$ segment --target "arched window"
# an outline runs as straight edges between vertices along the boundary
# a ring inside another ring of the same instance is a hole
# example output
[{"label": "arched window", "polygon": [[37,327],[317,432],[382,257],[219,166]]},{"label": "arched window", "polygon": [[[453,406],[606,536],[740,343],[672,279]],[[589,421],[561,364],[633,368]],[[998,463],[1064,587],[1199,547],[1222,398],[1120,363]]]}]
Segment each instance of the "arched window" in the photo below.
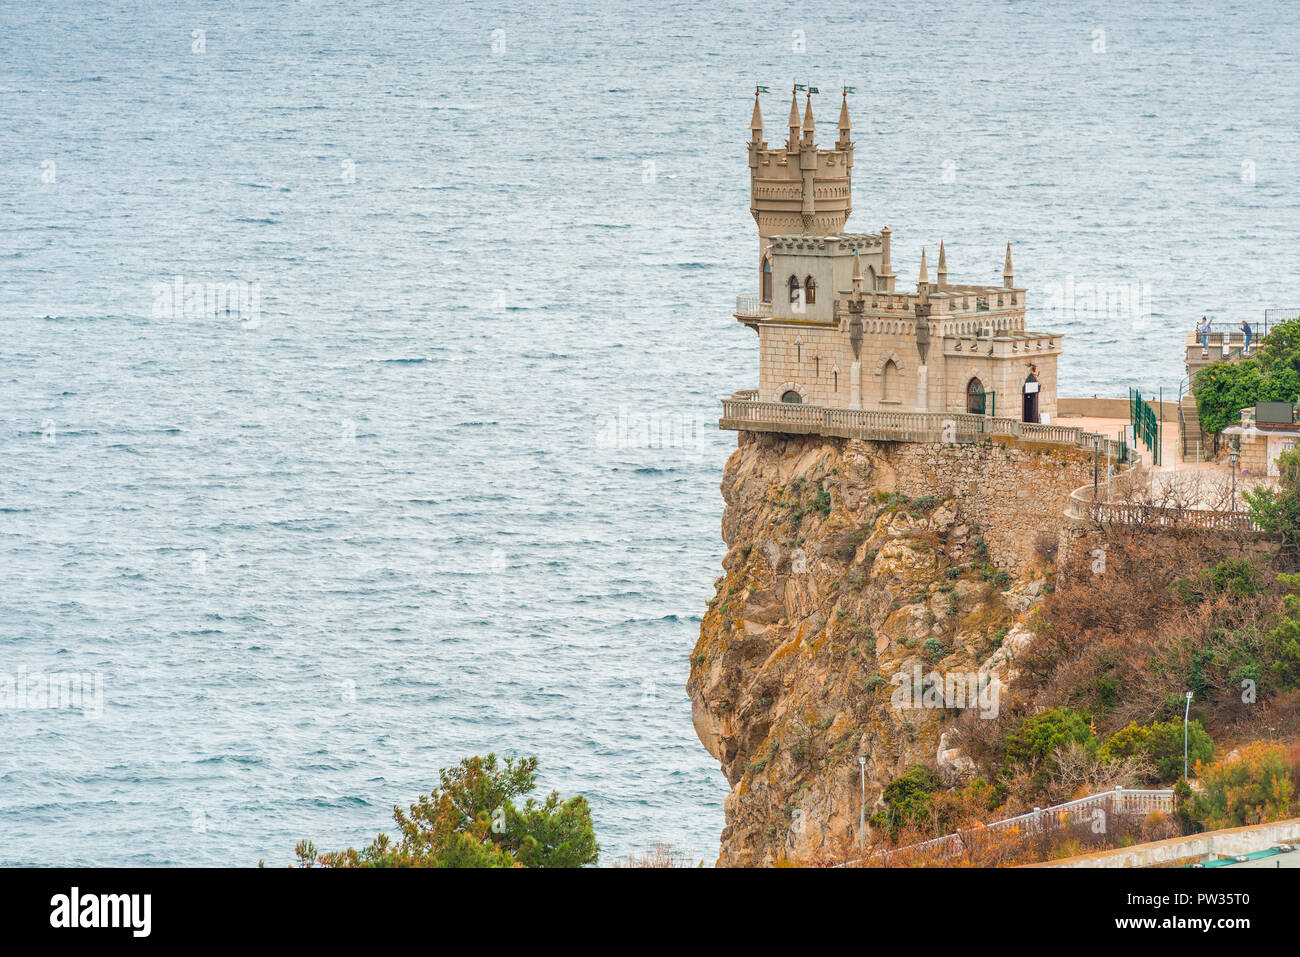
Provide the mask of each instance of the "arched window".
[{"label": "arched window", "polygon": [[802,403],[802,396],[796,391],[792,390],[788,390],[781,396],[781,402],[789,404],[798,404]]},{"label": "arched window", "polygon": [[898,401],[899,385],[899,371],[895,362],[891,359],[885,363],[882,372],[882,400],[891,402]]},{"label": "arched window", "polygon": [[805,302],[810,305],[815,303],[815,282],[812,276],[807,276],[805,280],[804,287]]},{"label": "arched window", "polygon": [[966,388],[967,398],[967,413],[981,415],[985,414],[985,408],[986,394],[982,382],[976,377],[972,377],[969,381]]},{"label": "arched window", "polygon": [[792,275],[789,279],[789,299],[791,303],[795,303],[799,301],[800,291],[800,285],[797,276]]},{"label": "arched window", "polygon": [[762,301],[769,302],[772,300],[772,270],[770,258],[765,256],[763,260],[761,286],[761,295]]}]

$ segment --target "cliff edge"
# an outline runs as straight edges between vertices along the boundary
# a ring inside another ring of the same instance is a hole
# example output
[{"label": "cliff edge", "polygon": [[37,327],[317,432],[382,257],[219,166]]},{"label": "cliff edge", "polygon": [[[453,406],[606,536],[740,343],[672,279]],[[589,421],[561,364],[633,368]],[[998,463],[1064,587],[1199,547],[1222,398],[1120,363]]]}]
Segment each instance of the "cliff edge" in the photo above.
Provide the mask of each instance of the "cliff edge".
[{"label": "cliff edge", "polygon": [[[730,782],[718,865],[747,866],[844,860],[858,852],[864,837],[859,821],[880,807],[883,787],[913,764],[928,764],[956,782],[972,767],[952,732],[961,707],[986,707],[1014,692],[1015,654],[1029,642],[1028,615],[1050,580],[1050,564],[1069,491],[1091,480],[1091,459],[1077,448],[999,442],[943,446],[742,432],[723,478],[722,536],[729,548],[693,654],[688,685],[696,732]],[[973,678],[971,701],[953,701],[952,690],[922,696],[922,674]],[[865,758],[865,816],[863,807],[860,756]]]}]

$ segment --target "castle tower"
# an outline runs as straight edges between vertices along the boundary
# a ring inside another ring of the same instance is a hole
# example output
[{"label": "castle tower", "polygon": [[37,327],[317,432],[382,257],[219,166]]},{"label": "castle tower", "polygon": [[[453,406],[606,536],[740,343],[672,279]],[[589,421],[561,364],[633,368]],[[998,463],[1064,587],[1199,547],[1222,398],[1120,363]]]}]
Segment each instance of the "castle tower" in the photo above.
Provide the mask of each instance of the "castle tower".
[{"label": "castle tower", "polygon": [[849,115],[847,107],[847,90],[843,93],[841,109],[839,117],[838,124],[840,135],[835,145],[837,150],[847,150],[851,148],[852,144],[850,139],[851,127]]},{"label": "castle tower", "polygon": [[948,284],[948,274],[944,242],[941,240],[937,270],[937,284],[940,289]]},{"label": "castle tower", "polygon": [[1003,274],[1003,286],[1006,288],[1014,288],[1014,279],[1011,256],[1011,249],[1009,241],[1006,247]]},{"label": "castle tower", "polygon": [[801,118],[796,91],[792,91],[787,141],[782,148],[770,149],[761,139],[761,116],[756,103],[751,124],[751,139],[749,143],[751,178],[751,211],[759,230],[760,271],[771,236],[792,234],[827,235],[842,232],[851,210],[851,174],[854,144],[849,138],[851,130],[846,102],[842,105],[839,124],[839,138],[832,149],[818,149],[815,140],[815,129],[810,92]]},{"label": "castle tower", "polygon": [[893,293],[895,276],[892,271],[891,256],[891,244],[892,230],[887,226],[882,228],[880,232],[882,240],[882,267],[880,275],[881,291]]}]

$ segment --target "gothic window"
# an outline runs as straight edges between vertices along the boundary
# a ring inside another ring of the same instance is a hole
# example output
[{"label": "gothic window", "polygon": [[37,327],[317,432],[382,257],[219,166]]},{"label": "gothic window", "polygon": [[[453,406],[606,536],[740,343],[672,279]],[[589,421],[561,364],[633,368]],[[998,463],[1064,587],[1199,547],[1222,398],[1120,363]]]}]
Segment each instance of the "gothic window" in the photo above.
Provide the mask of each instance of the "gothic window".
[{"label": "gothic window", "polygon": [[813,277],[809,276],[805,278],[804,288],[805,302],[810,305],[815,303],[815,282]]},{"label": "gothic window", "polygon": [[792,275],[789,279],[789,299],[791,303],[795,303],[799,301],[800,289],[800,285],[797,276]]},{"label": "gothic window", "polygon": [[885,364],[882,370],[882,400],[889,402],[899,401],[899,371],[895,362],[891,358]]},{"label": "gothic window", "polygon": [[982,382],[976,377],[972,377],[969,381],[966,388],[967,398],[967,413],[981,415],[985,414],[985,404],[986,394]]},{"label": "gothic window", "polygon": [[796,391],[792,390],[788,390],[781,396],[781,402],[791,404],[800,404],[802,401],[802,396]]},{"label": "gothic window", "polygon": [[768,302],[772,301],[772,270],[770,258],[765,256],[763,260],[762,275],[761,297],[763,301]]}]

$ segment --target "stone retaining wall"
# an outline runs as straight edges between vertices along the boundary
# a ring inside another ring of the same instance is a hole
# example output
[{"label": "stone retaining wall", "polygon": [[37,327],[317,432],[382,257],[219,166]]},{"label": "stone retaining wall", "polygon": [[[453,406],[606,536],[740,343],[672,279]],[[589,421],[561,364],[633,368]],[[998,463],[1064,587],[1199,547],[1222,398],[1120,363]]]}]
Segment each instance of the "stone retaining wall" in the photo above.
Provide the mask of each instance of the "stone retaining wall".
[{"label": "stone retaining wall", "polygon": [[1092,453],[1074,446],[1025,443],[993,437],[983,443],[955,445],[903,443],[880,443],[886,457],[896,471],[896,485],[899,492],[914,498],[930,495],[959,497],[965,515],[978,525],[996,564],[1017,572],[1032,558],[1039,538],[1056,541],[1067,523],[1065,513],[1071,491],[1092,480]]},{"label": "stone retaining wall", "polygon": [[1131,868],[1201,861],[1222,856],[1234,856],[1267,849],[1281,843],[1295,843],[1300,840],[1300,817],[1274,823],[1221,830],[1084,855],[1026,866],[1033,867],[1060,867]]}]

